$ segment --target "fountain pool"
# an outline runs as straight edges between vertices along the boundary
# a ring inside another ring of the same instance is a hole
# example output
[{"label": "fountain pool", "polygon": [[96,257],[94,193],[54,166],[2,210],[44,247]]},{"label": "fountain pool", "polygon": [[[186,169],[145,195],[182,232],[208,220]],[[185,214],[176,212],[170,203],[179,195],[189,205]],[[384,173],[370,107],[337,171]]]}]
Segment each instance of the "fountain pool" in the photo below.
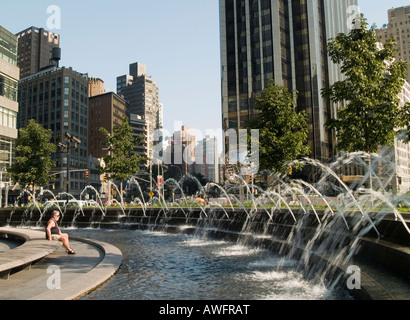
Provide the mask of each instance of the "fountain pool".
[{"label": "fountain pool", "polygon": [[213,240],[182,234],[172,234],[160,231],[120,230],[76,229],[68,229],[71,235],[84,238],[90,238],[108,242],[118,247],[123,252],[123,263],[119,271],[104,285],[84,298],[88,300],[290,300],[329,300],[352,299],[348,294],[339,289],[330,290],[322,283],[306,280],[297,269],[297,261],[286,259],[269,251],[245,246],[232,242]]}]

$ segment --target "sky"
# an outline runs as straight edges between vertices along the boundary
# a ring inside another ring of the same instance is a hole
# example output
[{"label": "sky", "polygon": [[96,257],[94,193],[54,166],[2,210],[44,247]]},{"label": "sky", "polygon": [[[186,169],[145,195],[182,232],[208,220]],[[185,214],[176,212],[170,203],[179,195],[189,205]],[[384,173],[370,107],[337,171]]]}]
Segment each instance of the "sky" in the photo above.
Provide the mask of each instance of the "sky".
[{"label": "sky", "polygon": [[[60,34],[62,53],[60,66],[71,67],[75,70],[103,80],[107,91],[116,92],[116,77],[129,73],[129,63],[140,62],[147,65],[147,72],[159,85],[161,102],[164,106],[164,126],[171,134],[181,123],[199,131],[205,137],[207,130],[220,130],[222,121],[221,110],[221,86],[219,20],[219,0],[213,0],[87,0],[13,0],[0,0],[0,24],[13,33],[17,33],[31,26],[40,27]],[[387,9],[410,5],[410,0],[359,0],[359,6],[370,24],[375,23],[380,27],[387,22]],[[58,6],[60,14],[54,10],[52,6]]]}]

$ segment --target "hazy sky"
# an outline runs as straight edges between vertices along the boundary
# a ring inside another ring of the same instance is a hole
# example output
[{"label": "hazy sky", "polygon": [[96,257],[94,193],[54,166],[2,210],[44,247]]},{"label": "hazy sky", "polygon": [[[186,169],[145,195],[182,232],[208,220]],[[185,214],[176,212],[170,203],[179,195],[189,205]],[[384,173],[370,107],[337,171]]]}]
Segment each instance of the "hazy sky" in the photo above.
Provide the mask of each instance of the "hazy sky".
[{"label": "hazy sky", "polygon": [[[116,91],[116,77],[127,74],[129,63],[140,62],[147,64],[147,72],[160,86],[160,101],[164,104],[164,127],[173,133],[174,120],[199,130],[205,135],[207,129],[221,129],[220,53],[219,30],[219,0],[213,0],[98,0],[34,0],[18,0],[12,1],[0,0],[0,24],[12,32],[16,33],[30,26],[43,27],[60,34],[61,38],[62,57],[61,66],[71,67],[75,70],[104,80],[107,91]],[[387,10],[393,7],[410,5],[410,1],[392,0],[359,0],[359,6],[370,24],[376,23],[379,27],[387,22]],[[61,10],[61,21],[51,20],[53,12],[47,13],[47,8],[56,4]],[[55,30],[47,28],[47,23],[61,22],[60,28]]]}]

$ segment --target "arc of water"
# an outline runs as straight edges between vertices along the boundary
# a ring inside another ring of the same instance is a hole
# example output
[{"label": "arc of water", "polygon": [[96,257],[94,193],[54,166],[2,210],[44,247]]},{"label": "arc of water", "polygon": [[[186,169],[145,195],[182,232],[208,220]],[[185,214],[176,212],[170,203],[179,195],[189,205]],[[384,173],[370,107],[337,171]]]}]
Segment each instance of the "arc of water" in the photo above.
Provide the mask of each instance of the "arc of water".
[{"label": "arc of water", "polygon": [[33,203],[34,205],[38,210],[41,215],[42,213],[42,212],[39,206],[37,201],[34,196],[30,191],[26,190],[25,191],[24,189],[23,194],[26,193],[28,193],[30,195],[32,200],[31,201],[32,205]]},{"label": "arc of water", "polygon": [[244,211],[246,212],[248,218],[250,218],[250,217],[249,213],[245,207],[239,199],[235,196],[231,194],[229,195],[237,202],[235,203],[239,203]]},{"label": "arc of water", "polygon": [[184,214],[187,219],[188,217],[188,216],[184,209],[177,203],[175,204],[181,209]]},{"label": "arc of water", "polygon": [[200,190],[204,195],[205,197],[206,193],[203,186],[202,185],[197,178],[192,175],[188,173],[189,174],[187,174],[183,177],[180,179],[179,184],[183,179],[184,181],[189,178],[190,179],[191,179],[196,182]]},{"label": "arc of water", "polygon": [[66,192],[61,192],[63,193],[59,193],[57,196],[57,197],[65,195],[68,196],[70,196],[74,201],[75,202],[78,204],[78,208],[79,207],[82,214],[84,217],[84,214],[81,203],[72,195],[71,194]]},{"label": "arc of water", "polygon": [[299,195],[295,193],[298,192],[300,192],[303,197],[307,200],[309,204],[311,203],[310,199],[302,192],[301,192],[302,190],[298,188],[289,186],[286,186],[284,192],[286,194],[288,190],[296,200],[297,199],[300,206],[304,212],[305,215],[307,212],[306,210],[299,199]]},{"label": "arc of water", "polygon": [[[47,189],[43,191],[43,195],[44,193],[48,193],[52,195],[53,199],[56,199],[56,195],[50,190]],[[54,203],[56,204],[59,211],[62,216],[63,214],[63,213],[60,206],[58,202]],[[48,207],[52,205],[52,203],[48,203],[50,204],[47,204],[44,210],[44,213]]]},{"label": "arc of water", "polygon": [[[264,198],[260,197],[259,196],[258,200],[255,201],[255,203],[259,203],[265,211],[267,214],[271,222],[273,219],[273,211],[270,212],[270,214],[268,210],[262,203],[262,199]],[[280,209],[276,203],[268,196],[265,194],[262,196],[267,197],[274,203],[274,204],[277,209],[280,210]]]},{"label": "arc of water", "polygon": [[112,199],[112,201],[118,204],[122,210],[122,211],[124,215],[125,217],[125,214],[126,216],[125,211],[122,204],[117,200],[116,199]]},{"label": "arc of water", "polygon": [[249,184],[244,180],[242,176],[235,174],[234,173],[234,177],[236,177],[240,179],[244,184],[246,187],[248,192],[251,196],[252,200],[255,210],[257,210],[257,207],[255,202],[255,198],[249,187]]},{"label": "arc of water", "polygon": [[190,208],[190,206],[184,193],[183,190],[180,185],[175,179],[171,178],[170,178],[165,181],[165,185],[169,182],[171,182],[175,184],[179,189],[183,198],[185,201],[186,205]]},{"label": "arc of water", "polygon": [[328,201],[323,196],[315,187],[308,183],[302,180],[293,180],[297,183],[302,184],[302,185],[307,187],[315,193],[321,198],[324,200],[328,208],[331,210],[332,214],[334,214],[334,210],[333,209],[330,205]]},{"label": "arc of water", "polygon": [[323,169],[327,172],[339,182],[347,192],[348,194],[352,199],[355,204],[359,209],[362,214],[370,223],[372,227],[376,232],[379,238],[381,236],[373,221],[371,219],[368,214],[365,213],[365,212],[352,193],[352,192],[346,185],[337,175],[333,170],[331,170],[327,167],[321,163],[305,157],[305,161],[313,165],[318,166]]},{"label": "arc of water", "polygon": [[125,212],[124,207],[123,200],[123,196],[115,183],[113,183],[110,181],[108,181],[108,188],[110,189],[111,186],[114,186],[115,187],[118,194],[120,194],[121,203],[120,204],[117,200],[113,199],[111,200],[119,204],[123,212],[124,210]]},{"label": "arc of water", "polygon": [[[322,224],[322,222],[317,212],[315,207],[312,202],[306,194],[302,193],[301,195],[307,200],[310,208],[312,208],[313,211],[319,224]],[[304,211],[306,215],[307,213],[303,206],[301,207],[305,210]]]},{"label": "arc of water", "polygon": [[[280,208],[280,202],[283,202],[291,214],[295,222],[297,222],[297,220],[292,210],[288,204],[282,196],[278,193],[274,191],[265,191],[261,188],[259,186],[253,185],[252,186],[252,187],[258,189],[258,191],[269,198],[275,205],[279,210]],[[279,203],[277,205],[271,196],[269,195],[273,195],[278,197],[278,199]],[[272,214],[267,213],[272,221],[273,217]]]},{"label": "arc of water", "polygon": [[[229,196],[226,191],[222,187],[215,183],[211,182],[206,185],[207,186],[214,186],[218,188],[218,189],[222,191],[227,198],[230,204],[232,210],[234,210],[234,208],[231,200]],[[206,187],[205,188],[206,190]]]},{"label": "arc of water", "polygon": [[[348,231],[350,231],[350,228],[348,223],[344,215],[343,214],[343,210],[341,210],[340,208],[336,211],[339,213],[343,220],[346,226]],[[315,202],[317,202],[321,200],[331,201],[331,199],[329,199],[325,196],[322,196],[311,202],[312,204],[313,209],[314,207]],[[338,209],[338,205],[334,202],[333,203]],[[335,216],[335,214],[333,210],[332,211],[332,216]]]},{"label": "arc of water", "polygon": [[97,204],[104,217],[105,215],[105,211],[103,209],[104,205],[98,191],[92,186],[90,184],[88,187],[87,185],[81,193],[80,196],[80,200],[85,192],[89,189],[90,189],[95,192],[96,195],[100,203],[99,205],[97,202]]},{"label": "arc of water", "polygon": [[132,183],[136,184],[138,188],[141,195],[141,197],[145,207],[146,207],[146,202],[140,185],[135,176],[132,176],[128,183],[130,184]]},{"label": "arc of water", "polygon": [[288,204],[284,199],[279,193],[273,191],[269,191],[270,194],[277,196],[280,200],[281,201],[283,202],[291,214],[295,222],[297,222],[297,220],[292,210]]},{"label": "arc of water", "polygon": [[136,203],[141,206],[141,207],[143,211],[144,217],[146,217],[146,207],[142,201],[137,197],[133,199],[133,203]]},{"label": "arc of water", "polygon": [[215,203],[215,205],[223,210],[227,218],[230,219],[230,218],[224,207],[219,203]]},{"label": "arc of water", "polygon": [[[361,187],[368,179],[375,178],[384,192],[385,191],[386,191],[380,178],[373,170],[372,168],[375,162],[376,162],[380,161],[380,157],[376,156],[378,155],[373,155],[373,161],[370,165],[366,163],[363,159],[363,157],[370,157],[371,155],[367,153],[363,152],[356,152],[352,153],[347,153],[342,156],[329,167],[334,171],[333,169],[339,161],[342,165],[345,164],[353,162],[353,160],[356,160],[360,162],[364,168],[368,168],[366,173],[363,177],[360,183]],[[339,160],[342,159],[347,156],[348,158],[344,161]],[[390,180],[392,179],[387,179]]]},{"label": "arc of water", "polygon": [[202,207],[200,203],[198,203],[199,207],[200,207],[202,212],[203,212],[206,217],[207,218],[208,218],[208,214],[206,212],[204,207]]},{"label": "arc of water", "polygon": [[363,191],[368,192],[372,195],[376,197],[386,204],[392,209],[393,209],[396,219],[398,219],[401,221],[405,228],[408,232],[410,235],[410,230],[406,222],[403,217],[397,209],[391,202],[391,201],[381,193],[374,190],[369,190],[360,190]]}]

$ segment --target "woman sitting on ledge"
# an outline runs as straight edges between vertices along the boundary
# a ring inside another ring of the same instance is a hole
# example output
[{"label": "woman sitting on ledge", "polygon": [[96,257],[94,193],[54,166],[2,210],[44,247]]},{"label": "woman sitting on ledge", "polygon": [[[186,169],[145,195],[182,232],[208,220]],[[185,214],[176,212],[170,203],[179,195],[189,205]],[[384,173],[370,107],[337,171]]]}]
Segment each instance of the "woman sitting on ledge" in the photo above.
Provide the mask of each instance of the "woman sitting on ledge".
[{"label": "woman sitting on ledge", "polygon": [[48,222],[46,229],[46,236],[47,240],[51,241],[55,240],[56,241],[61,241],[66,249],[68,254],[76,254],[75,250],[71,249],[69,243],[69,239],[68,234],[63,234],[58,226],[57,220],[58,221],[60,217],[60,215],[59,211],[54,211],[52,217]]}]

